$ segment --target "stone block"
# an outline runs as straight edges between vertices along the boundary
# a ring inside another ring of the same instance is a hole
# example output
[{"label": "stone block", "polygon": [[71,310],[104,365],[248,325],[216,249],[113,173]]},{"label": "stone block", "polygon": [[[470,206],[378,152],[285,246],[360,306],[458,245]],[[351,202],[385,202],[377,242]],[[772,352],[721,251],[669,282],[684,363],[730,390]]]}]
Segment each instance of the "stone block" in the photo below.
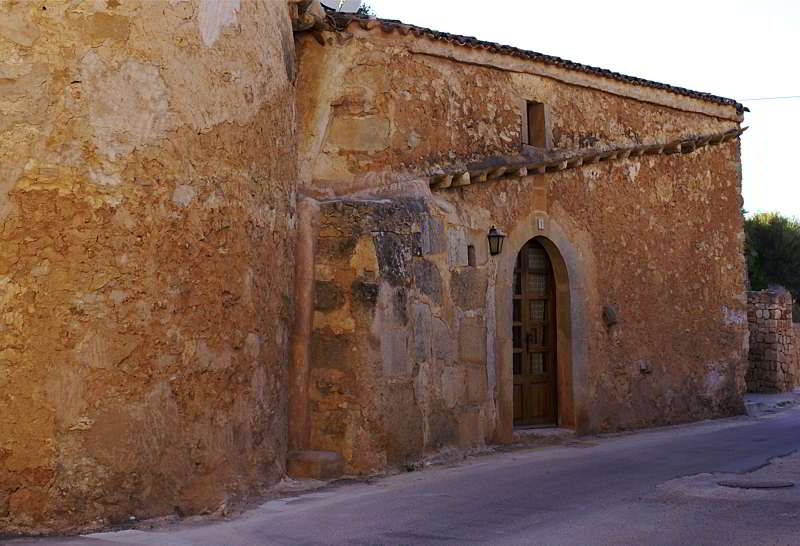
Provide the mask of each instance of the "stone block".
[{"label": "stone block", "polygon": [[411,278],[413,237],[388,231],[374,233],[374,242],[381,278],[394,286],[405,286],[410,284]]},{"label": "stone block", "polygon": [[463,448],[477,447],[483,444],[483,437],[480,414],[480,407],[476,405],[465,407],[459,416],[459,445]]},{"label": "stone block", "polygon": [[486,295],[488,283],[487,272],[484,268],[467,268],[451,272],[451,277],[450,286],[451,296],[455,305],[464,310],[475,309],[483,309],[486,305]]},{"label": "stone block", "polygon": [[379,270],[379,264],[374,239],[372,234],[362,234],[358,239],[348,264],[358,277],[373,279]]},{"label": "stone block", "polygon": [[483,365],[469,365],[466,367],[467,389],[467,402],[471,404],[479,404],[485,401],[487,397],[487,378],[486,367]]},{"label": "stone block", "polygon": [[297,451],[289,453],[287,460],[287,473],[294,478],[322,480],[329,480],[342,476],[344,469],[344,460],[340,454],[332,451]]},{"label": "stone block", "polygon": [[420,292],[429,297],[435,304],[442,305],[443,285],[442,277],[436,264],[426,259],[415,259],[412,268],[415,285]]},{"label": "stone block", "polygon": [[422,231],[421,235],[422,251],[423,255],[438,254],[444,252],[447,247],[447,241],[443,224],[438,220],[430,216],[426,216],[422,224]]},{"label": "stone block", "polygon": [[432,316],[430,306],[418,303],[414,305],[414,333],[415,357],[417,362],[424,362],[429,360],[431,355],[432,338],[433,334],[432,329]]},{"label": "stone block", "polygon": [[344,295],[340,288],[334,282],[328,281],[321,281],[317,280],[314,285],[314,300],[315,310],[322,311],[331,311],[339,308],[344,304],[345,300]]},{"label": "stone block", "polygon": [[393,329],[381,331],[381,352],[384,374],[388,376],[405,376],[410,374],[411,366],[411,359],[409,358],[408,343],[408,331],[404,329]]},{"label": "stone block", "polygon": [[464,317],[461,321],[458,338],[459,352],[459,357],[461,361],[471,363],[485,363],[486,355],[486,333],[483,317]]},{"label": "stone block", "polygon": [[350,367],[353,355],[353,351],[356,346],[356,340],[354,336],[349,334],[336,334],[327,328],[322,330],[315,330],[312,335],[311,346],[311,366],[313,367],[346,369]]},{"label": "stone block", "polygon": [[383,328],[403,328],[408,325],[410,312],[408,301],[408,291],[403,287],[393,286],[385,282],[380,285],[378,297],[379,302],[378,307],[382,310]]},{"label": "stone block", "polygon": [[437,319],[433,319],[433,354],[436,359],[449,363],[454,361],[455,357],[455,341],[451,330],[444,321]]},{"label": "stone block", "polygon": [[325,257],[327,261],[332,262],[345,259],[349,260],[352,256],[357,244],[357,237],[326,236],[328,237],[318,237],[316,251],[318,257]]},{"label": "stone block", "polygon": [[334,118],[330,131],[328,142],[341,150],[371,152],[383,150],[390,146],[390,129],[391,125],[388,119],[376,116],[354,117],[343,117]]},{"label": "stone block", "polygon": [[313,395],[310,406],[314,415],[312,422],[312,438],[324,438],[338,442],[346,436],[351,420],[351,416],[347,410],[339,407],[345,399],[341,394],[336,392],[338,388],[331,383],[324,385],[324,379],[317,384],[320,396]]},{"label": "stone block", "polygon": [[436,450],[449,445],[457,445],[459,436],[459,423],[455,416],[455,412],[447,410],[440,401],[439,404],[434,404],[427,418],[429,433],[427,439],[426,449]]},{"label": "stone block", "polygon": [[424,443],[422,413],[416,399],[414,384],[410,382],[392,382],[385,391],[384,422],[386,433],[386,460],[389,465],[398,466],[411,462],[416,461],[422,456]]},{"label": "stone block", "polygon": [[466,234],[464,230],[460,228],[452,228],[447,231],[448,253],[448,263],[450,268],[468,266],[468,244]]},{"label": "stone block", "polygon": [[446,366],[442,372],[442,394],[444,403],[447,408],[453,408],[463,403],[466,397],[466,371],[464,367],[458,366]]},{"label": "stone block", "polygon": [[362,307],[369,308],[373,308],[377,302],[379,293],[379,286],[376,282],[366,281],[360,279],[353,282],[351,286],[351,289],[353,297],[353,302]]}]

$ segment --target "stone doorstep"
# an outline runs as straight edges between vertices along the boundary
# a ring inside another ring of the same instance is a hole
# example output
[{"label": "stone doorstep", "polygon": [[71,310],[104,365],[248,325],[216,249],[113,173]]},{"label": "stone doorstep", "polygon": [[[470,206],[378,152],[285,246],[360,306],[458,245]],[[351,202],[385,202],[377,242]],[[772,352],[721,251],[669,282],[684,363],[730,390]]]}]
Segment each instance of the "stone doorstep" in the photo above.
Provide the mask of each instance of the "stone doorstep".
[{"label": "stone doorstep", "polygon": [[320,451],[307,450],[303,451],[295,451],[288,454],[287,461],[287,473],[291,478],[306,479],[313,479],[323,481],[331,480],[341,477],[344,472],[344,459],[339,453],[331,451]]},{"label": "stone doorstep", "polygon": [[576,437],[574,430],[557,427],[520,427],[513,430],[513,443],[518,444],[537,444],[544,445],[559,444],[574,441]]}]

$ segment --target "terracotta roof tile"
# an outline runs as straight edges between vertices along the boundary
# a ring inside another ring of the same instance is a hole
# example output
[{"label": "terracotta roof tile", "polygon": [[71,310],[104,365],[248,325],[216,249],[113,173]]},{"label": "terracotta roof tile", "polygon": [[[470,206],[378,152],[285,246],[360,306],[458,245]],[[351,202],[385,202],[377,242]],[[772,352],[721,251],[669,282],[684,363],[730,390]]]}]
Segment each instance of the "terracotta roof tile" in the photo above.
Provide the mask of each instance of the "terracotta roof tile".
[{"label": "terracotta roof tile", "polygon": [[606,69],[595,67],[540,53],[521,49],[511,46],[480,40],[474,37],[451,34],[413,25],[406,24],[398,20],[379,19],[359,16],[354,14],[329,13],[329,18],[335,29],[344,30],[352,23],[357,23],[365,30],[379,29],[384,32],[389,33],[397,31],[404,35],[411,33],[417,37],[422,37],[477,49],[483,49],[491,52],[535,61],[637,85],[663,90],[677,94],[724,105],[734,106],[739,114],[749,110],[735,100],[671,85],[622,74]]}]

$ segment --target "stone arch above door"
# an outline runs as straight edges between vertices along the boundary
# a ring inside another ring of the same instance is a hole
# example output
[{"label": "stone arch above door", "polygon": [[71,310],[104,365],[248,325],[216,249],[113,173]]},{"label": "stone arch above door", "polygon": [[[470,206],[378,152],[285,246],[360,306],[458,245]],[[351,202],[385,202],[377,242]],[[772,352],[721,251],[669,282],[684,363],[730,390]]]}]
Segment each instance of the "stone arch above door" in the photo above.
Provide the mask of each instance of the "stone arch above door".
[{"label": "stone arch above door", "polygon": [[535,213],[521,220],[508,234],[503,251],[498,257],[495,298],[496,306],[496,364],[498,424],[496,440],[501,443],[511,442],[513,435],[513,389],[512,296],[514,267],[518,253],[529,240],[536,239],[545,249],[552,264],[558,300],[557,311],[558,333],[556,342],[559,365],[559,426],[572,428],[579,432],[588,426],[585,409],[588,343],[588,324],[586,308],[587,281],[584,261],[575,245],[567,238],[566,233],[554,220],[541,213]]}]

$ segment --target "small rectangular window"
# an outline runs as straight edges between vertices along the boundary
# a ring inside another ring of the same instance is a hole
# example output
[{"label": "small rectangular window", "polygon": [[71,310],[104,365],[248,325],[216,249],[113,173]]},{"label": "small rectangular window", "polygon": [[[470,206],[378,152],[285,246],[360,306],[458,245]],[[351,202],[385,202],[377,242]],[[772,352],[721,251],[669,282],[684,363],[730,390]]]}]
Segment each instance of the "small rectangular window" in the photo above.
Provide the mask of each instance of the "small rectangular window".
[{"label": "small rectangular window", "polygon": [[541,148],[548,148],[545,105],[542,102],[526,101],[527,140],[527,144],[534,147]]},{"label": "small rectangular window", "polygon": [[468,265],[473,267],[476,266],[476,256],[475,249],[474,245],[468,245]]}]

